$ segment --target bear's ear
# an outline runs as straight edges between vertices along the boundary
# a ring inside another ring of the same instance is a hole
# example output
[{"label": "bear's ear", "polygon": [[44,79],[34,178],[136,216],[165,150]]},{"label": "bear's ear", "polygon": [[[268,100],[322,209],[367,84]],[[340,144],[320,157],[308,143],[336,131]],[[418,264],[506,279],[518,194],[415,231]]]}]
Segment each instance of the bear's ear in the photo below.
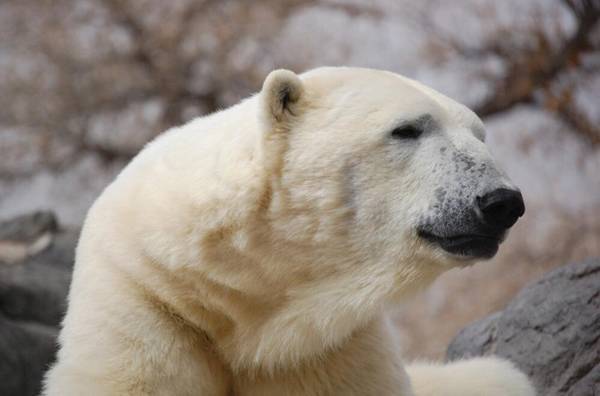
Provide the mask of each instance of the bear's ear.
[{"label": "bear's ear", "polygon": [[294,72],[283,69],[273,70],[266,78],[260,94],[263,108],[264,117],[272,124],[279,124],[290,120],[299,114],[300,108],[299,102],[304,93],[304,87],[302,81]]}]

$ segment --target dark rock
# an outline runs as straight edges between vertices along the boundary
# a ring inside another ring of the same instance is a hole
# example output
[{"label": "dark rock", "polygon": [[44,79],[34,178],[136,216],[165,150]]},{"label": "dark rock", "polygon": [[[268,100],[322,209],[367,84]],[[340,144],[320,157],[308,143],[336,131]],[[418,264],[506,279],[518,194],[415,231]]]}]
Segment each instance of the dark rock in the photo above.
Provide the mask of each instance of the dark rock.
[{"label": "dark rock", "polygon": [[43,375],[54,358],[57,349],[56,340],[60,322],[66,309],[66,297],[68,292],[78,232],[74,230],[60,230],[53,214],[45,212],[39,212],[0,223],[0,395],[36,395],[40,392]]},{"label": "dark rock", "polygon": [[66,299],[71,277],[71,272],[74,259],[74,251],[78,233],[72,231],[56,234],[51,245],[45,250],[38,254],[27,258],[22,262],[10,264],[0,264],[0,312],[9,318],[37,322],[49,325],[58,325],[66,309]]},{"label": "dark rock", "polygon": [[49,212],[36,212],[31,214],[23,215],[7,221],[0,222],[0,264],[12,264],[20,262],[29,257],[33,256],[46,249],[52,241],[53,235],[57,233],[58,229],[58,223],[53,213]]},{"label": "dark rock", "polygon": [[34,239],[46,232],[56,232],[58,228],[58,223],[55,216],[52,212],[40,211],[29,214],[23,215],[4,221],[0,222],[0,240],[23,241]]},{"label": "dark rock", "polygon": [[56,340],[58,329],[48,326],[32,323],[24,323],[11,321],[0,315],[0,394],[8,396],[31,396],[40,394],[43,375],[54,358],[57,349]]},{"label": "dark rock", "polygon": [[447,356],[449,360],[489,354],[493,354],[504,357],[512,361],[533,379],[540,395],[600,396],[600,259],[591,259],[584,262],[559,268],[523,289],[504,310],[472,324],[461,331],[449,346]]}]

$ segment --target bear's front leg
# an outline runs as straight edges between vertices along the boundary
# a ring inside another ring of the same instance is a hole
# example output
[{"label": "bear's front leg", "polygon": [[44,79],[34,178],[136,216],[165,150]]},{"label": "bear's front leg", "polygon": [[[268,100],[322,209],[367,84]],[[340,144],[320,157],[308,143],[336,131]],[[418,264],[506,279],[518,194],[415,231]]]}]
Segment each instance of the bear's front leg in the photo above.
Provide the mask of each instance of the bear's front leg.
[{"label": "bear's front leg", "polygon": [[[133,286],[126,278],[115,276],[106,270],[93,272],[94,282],[84,289],[78,289],[77,284],[85,275],[76,276],[69,309],[60,338],[61,347],[57,361],[46,376],[43,396],[79,396],[83,395],[106,396],[122,395],[185,396],[225,396],[230,394],[230,376],[222,363],[212,350],[206,336],[200,331],[191,327],[144,290]],[[101,286],[108,284],[113,287],[110,291],[104,290]]]},{"label": "bear's front leg", "polygon": [[446,364],[433,364],[421,363],[408,366],[407,370],[414,388],[415,396],[535,396],[535,391],[528,378],[508,361],[493,356],[459,361]]}]

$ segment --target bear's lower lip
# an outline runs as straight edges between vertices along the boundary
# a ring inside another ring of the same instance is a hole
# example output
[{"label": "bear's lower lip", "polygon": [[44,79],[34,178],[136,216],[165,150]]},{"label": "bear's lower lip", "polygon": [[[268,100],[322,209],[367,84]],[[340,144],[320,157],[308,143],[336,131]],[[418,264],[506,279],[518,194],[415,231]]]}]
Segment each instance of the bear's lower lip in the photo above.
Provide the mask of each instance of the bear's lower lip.
[{"label": "bear's lower lip", "polygon": [[466,258],[480,258],[485,259],[493,257],[497,253],[501,239],[497,237],[486,235],[471,234],[448,236],[439,236],[423,231],[419,231],[419,236],[430,242],[436,244],[449,253]]}]

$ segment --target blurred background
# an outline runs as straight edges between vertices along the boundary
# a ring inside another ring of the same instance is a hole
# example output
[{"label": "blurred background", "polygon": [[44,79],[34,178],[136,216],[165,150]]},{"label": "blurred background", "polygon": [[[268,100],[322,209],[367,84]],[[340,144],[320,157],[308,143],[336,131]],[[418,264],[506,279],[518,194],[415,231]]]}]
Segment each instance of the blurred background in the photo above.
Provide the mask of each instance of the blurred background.
[{"label": "blurred background", "polygon": [[395,320],[404,351],[409,358],[442,358],[450,339],[469,322],[502,308],[525,284],[553,268],[600,254],[600,2],[596,0],[420,0],[343,1],[339,0],[5,0],[0,3],[0,219],[42,209],[53,210],[63,227],[78,228],[93,200],[142,146],[167,128],[229,106],[259,89],[267,72],[280,66],[299,72],[321,65],[351,65],[386,69],[417,79],[470,106],[482,117],[488,128],[488,143],[494,155],[523,192],[528,210],[493,261],[443,275],[431,288],[395,311]]}]

